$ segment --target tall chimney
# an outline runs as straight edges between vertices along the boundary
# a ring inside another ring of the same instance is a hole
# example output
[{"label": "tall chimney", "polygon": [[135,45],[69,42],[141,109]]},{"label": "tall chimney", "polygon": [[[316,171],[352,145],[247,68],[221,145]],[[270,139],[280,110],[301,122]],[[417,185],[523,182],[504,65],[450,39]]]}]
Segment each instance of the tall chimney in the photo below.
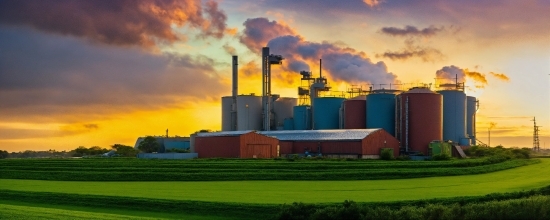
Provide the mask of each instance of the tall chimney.
[{"label": "tall chimney", "polygon": [[232,101],[231,122],[231,130],[236,131],[237,129],[237,105],[238,85],[238,56],[232,56]]},{"label": "tall chimney", "polygon": [[232,96],[235,97],[238,95],[238,56],[232,56],[232,92]]}]

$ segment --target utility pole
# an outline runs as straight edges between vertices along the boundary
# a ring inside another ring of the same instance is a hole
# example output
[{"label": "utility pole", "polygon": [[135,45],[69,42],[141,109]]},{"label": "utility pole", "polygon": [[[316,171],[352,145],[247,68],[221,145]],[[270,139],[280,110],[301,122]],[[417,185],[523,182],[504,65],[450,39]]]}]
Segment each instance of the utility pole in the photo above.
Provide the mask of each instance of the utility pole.
[{"label": "utility pole", "polygon": [[536,151],[540,151],[540,147],[539,132],[539,127],[542,127],[536,125],[536,121],[535,116],[532,121],[534,122],[533,139],[533,150]]}]

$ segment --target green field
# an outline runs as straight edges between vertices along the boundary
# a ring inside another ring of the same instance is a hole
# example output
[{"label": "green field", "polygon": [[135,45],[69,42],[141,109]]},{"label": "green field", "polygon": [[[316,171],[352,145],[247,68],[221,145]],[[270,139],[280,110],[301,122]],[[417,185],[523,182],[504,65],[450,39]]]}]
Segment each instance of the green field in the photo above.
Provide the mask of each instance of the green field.
[{"label": "green field", "polygon": [[489,158],[443,161],[391,161],[369,160],[321,160],[309,159],[295,160],[247,160],[225,159],[203,160],[156,160],[114,159],[40,159],[0,160],[0,179],[23,179],[46,180],[75,181],[228,181],[251,180],[359,180],[394,179],[465,175],[487,173],[514,168],[539,162],[538,160],[528,160],[522,159],[510,160],[500,157],[487,157]]},{"label": "green field", "polygon": [[141,219],[146,220],[153,219],[157,219],[159,218],[147,217],[141,217],[130,215],[113,214],[93,212],[81,211],[68,210],[64,209],[52,208],[34,207],[30,206],[14,205],[0,204],[0,219],[84,219]]},{"label": "green field", "polygon": [[181,200],[265,204],[276,204],[297,202],[318,203],[330,203],[351,200],[358,202],[364,202],[414,200],[436,198],[446,198],[460,196],[478,196],[493,193],[511,192],[539,188],[550,184],[550,159],[540,159],[541,163],[487,174],[390,180],[332,181],[246,181],[166,182],[93,182],[26,180],[0,179],[0,190],[6,190],[99,195]]}]

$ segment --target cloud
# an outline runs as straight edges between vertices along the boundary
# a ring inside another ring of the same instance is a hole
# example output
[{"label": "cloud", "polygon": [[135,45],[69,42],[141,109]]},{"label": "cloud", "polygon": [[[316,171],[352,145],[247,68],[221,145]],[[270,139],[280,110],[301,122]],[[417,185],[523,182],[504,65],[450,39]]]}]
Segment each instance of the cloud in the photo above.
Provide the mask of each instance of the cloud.
[{"label": "cloud", "polygon": [[377,6],[383,2],[382,0],[363,0],[364,3],[371,7],[373,7]]},{"label": "cloud", "polygon": [[[455,78],[460,82],[465,82],[467,78],[473,80],[476,84],[476,88],[484,88],[489,83],[486,77],[486,74],[474,71],[471,71],[467,69],[463,69],[453,65],[449,66],[446,66],[441,69],[436,71],[436,78],[443,80],[451,80],[454,82]],[[497,79],[505,81],[509,81],[509,79],[506,75],[501,73],[499,74],[492,72],[489,73],[497,78]]]},{"label": "cloud", "polygon": [[18,128],[4,127],[0,126],[0,140],[8,140],[33,139],[42,138],[63,137],[77,135],[92,132],[100,128],[97,124],[66,124],[53,129],[30,129]]},{"label": "cloud", "polygon": [[270,53],[275,54],[282,55],[285,59],[283,63],[283,69],[294,72],[298,72],[304,70],[310,70],[309,63],[318,63],[319,59],[323,59],[323,70],[327,72],[331,76],[333,80],[342,81],[353,83],[366,83],[379,84],[394,83],[396,79],[396,75],[388,71],[384,62],[373,62],[362,52],[357,51],[352,48],[343,47],[327,42],[318,43],[306,41],[303,37],[295,34],[295,31],[286,25],[282,25],[274,21],[270,21],[264,18],[253,18],[244,23],[245,27],[241,36],[241,42],[247,46],[250,50],[254,51],[266,42],[270,49]]},{"label": "cloud", "polygon": [[465,82],[467,77],[478,83],[476,86],[480,88],[483,88],[488,83],[485,77],[485,75],[477,72],[471,72],[466,69],[462,69],[459,67],[452,65],[450,66],[446,66],[441,69],[436,71],[436,78],[440,79],[441,80],[450,80],[454,82],[456,79],[459,83],[461,82]]},{"label": "cloud", "polygon": [[431,37],[444,30],[444,28],[437,28],[433,26],[427,27],[428,28],[418,29],[417,27],[408,25],[403,28],[391,27],[383,27],[381,30],[382,33],[392,36],[414,36]]},{"label": "cloud", "polygon": [[[3,121],[57,121],[62,117],[72,122],[82,120],[83,116],[87,118],[102,118],[112,114],[126,113],[139,110],[147,110],[174,107],[195,100],[214,100],[229,88],[214,67],[220,65],[208,57],[163,53],[165,54],[151,54],[136,48],[104,47],[97,47],[85,43],[77,39],[48,35],[25,28],[0,28],[0,81],[0,113]],[[95,125],[87,125],[91,128]]]},{"label": "cloud", "polygon": [[214,1],[207,1],[203,6],[200,0],[142,0],[138,1],[126,0],[93,1],[83,0],[62,0],[52,1],[28,0],[26,1],[0,1],[0,24],[19,25],[26,25],[42,31],[85,38],[97,42],[110,45],[127,46],[138,46],[148,48],[154,47],[160,43],[171,43],[184,39],[173,30],[172,26],[181,27],[186,26],[200,31],[199,36],[221,38],[226,30],[226,23],[227,17]]},{"label": "cloud", "polygon": [[226,43],[226,44],[223,45],[223,48],[228,54],[233,55],[237,55],[236,49],[233,47]]},{"label": "cloud", "polygon": [[387,51],[382,54],[377,54],[376,56],[377,58],[381,57],[388,58],[392,60],[406,60],[417,57],[418,58],[425,62],[430,62],[444,60],[445,56],[441,51],[433,48],[427,47],[416,46],[414,40],[410,39],[405,41],[406,47],[398,51]]},{"label": "cloud", "polygon": [[494,77],[503,81],[507,81],[506,82],[510,81],[509,77],[502,73],[498,73],[490,72],[490,74]]},{"label": "cloud", "polygon": [[252,51],[256,53],[260,53],[262,48],[266,46],[269,40],[280,36],[291,35],[295,35],[295,31],[286,25],[282,23],[278,23],[277,21],[270,21],[266,18],[254,18],[248,19],[242,24],[246,27],[240,37],[240,42],[246,46]]}]

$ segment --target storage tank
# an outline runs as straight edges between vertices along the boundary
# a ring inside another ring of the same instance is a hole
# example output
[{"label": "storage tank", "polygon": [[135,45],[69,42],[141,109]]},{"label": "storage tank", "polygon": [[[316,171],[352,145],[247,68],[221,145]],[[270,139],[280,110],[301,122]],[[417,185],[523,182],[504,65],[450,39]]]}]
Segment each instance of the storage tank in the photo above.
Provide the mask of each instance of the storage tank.
[{"label": "storage tank", "polygon": [[343,102],[343,129],[366,129],[366,100],[347,100]]},{"label": "storage tank", "polygon": [[313,105],[314,107],[312,111],[313,121],[313,126],[312,126],[314,130],[329,129],[339,129],[339,110],[342,104],[342,103],[346,99],[337,97],[322,97],[320,98],[315,98],[313,101]]},{"label": "storage tank", "polygon": [[406,92],[401,94],[397,98],[398,108],[398,124],[399,128],[398,137],[404,150],[411,151],[421,152],[425,155],[428,155],[428,148],[431,141],[438,140],[442,140],[443,132],[443,96],[426,88],[413,88]]},{"label": "storage tank", "polygon": [[260,96],[248,95],[238,95],[237,98],[237,130],[261,130],[262,126],[262,105],[261,100],[262,100]]},{"label": "storage tank", "polygon": [[471,96],[467,96],[467,101],[466,122],[466,133],[469,138],[470,136],[470,145],[476,145],[476,114],[478,106],[478,102],[476,97]]},{"label": "storage tank", "polygon": [[275,123],[274,127],[275,126],[277,130],[283,130],[285,118],[292,118],[293,116],[293,109],[297,104],[297,100],[298,99],[294,98],[281,97],[279,98],[273,102],[273,114]]},{"label": "storage tank", "polygon": [[285,118],[284,121],[283,130],[294,130],[294,119],[292,118]]},{"label": "storage tank", "polygon": [[381,128],[385,130],[393,136],[395,136],[395,94],[391,93],[372,93],[367,95],[366,104],[366,128]]},{"label": "storage tank", "polygon": [[457,90],[442,90],[437,92],[443,95],[443,140],[446,141],[450,140],[455,143],[459,143],[461,145],[469,145],[468,141],[464,141],[467,139],[466,132],[466,95],[463,91]]},{"label": "storage tank", "polygon": [[294,106],[293,111],[294,130],[311,130],[311,110],[310,106],[304,106]]},{"label": "storage tank", "polygon": [[222,126],[221,130],[224,131],[232,131],[231,120],[232,103],[233,97],[231,96],[224,96],[226,97],[222,97],[222,109],[221,107],[222,115]]}]

